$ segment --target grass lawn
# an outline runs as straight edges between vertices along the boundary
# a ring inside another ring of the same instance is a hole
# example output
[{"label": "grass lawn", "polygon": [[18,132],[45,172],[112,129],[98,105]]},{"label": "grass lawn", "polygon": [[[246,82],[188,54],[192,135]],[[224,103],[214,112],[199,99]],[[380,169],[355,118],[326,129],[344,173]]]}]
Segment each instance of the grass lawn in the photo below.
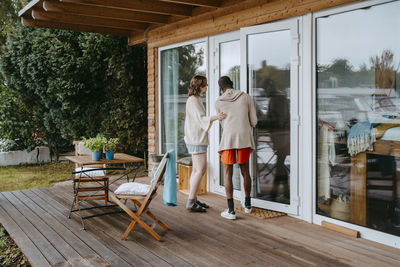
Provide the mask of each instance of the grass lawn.
[{"label": "grass lawn", "polygon": [[68,164],[64,162],[62,163],[50,163],[38,165],[28,165],[16,166],[0,167],[0,192],[5,191],[9,191],[44,187],[48,187],[57,182],[71,179],[71,177]]}]

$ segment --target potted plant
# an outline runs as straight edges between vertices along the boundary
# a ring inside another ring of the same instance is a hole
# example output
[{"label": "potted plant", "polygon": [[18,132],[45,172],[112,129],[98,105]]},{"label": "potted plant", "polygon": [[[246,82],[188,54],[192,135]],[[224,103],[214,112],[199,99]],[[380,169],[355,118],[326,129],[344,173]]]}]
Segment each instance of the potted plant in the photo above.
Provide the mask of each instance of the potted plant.
[{"label": "potted plant", "polygon": [[119,142],[119,138],[110,138],[106,140],[104,146],[106,153],[106,159],[109,160],[113,160],[114,158],[114,153],[116,149],[117,145]]},{"label": "potted plant", "polygon": [[92,151],[92,160],[95,161],[100,161],[102,156],[103,148],[106,138],[103,136],[99,134],[96,137],[87,139],[85,138],[83,138],[84,145],[89,149]]}]

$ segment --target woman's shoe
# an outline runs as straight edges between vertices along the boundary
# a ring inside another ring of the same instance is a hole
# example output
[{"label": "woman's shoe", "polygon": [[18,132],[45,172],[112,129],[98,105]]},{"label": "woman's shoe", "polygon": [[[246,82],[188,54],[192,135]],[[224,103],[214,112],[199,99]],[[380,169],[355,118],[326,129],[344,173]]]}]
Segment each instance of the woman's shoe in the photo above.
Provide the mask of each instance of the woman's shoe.
[{"label": "woman's shoe", "polygon": [[203,203],[198,200],[196,200],[196,204],[202,207],[207,209],[210,208],[209,205],[208,205],[205,203]]},{"label": "woman's shoe", "polygon": [[206,212],[206,208],[205,208],[201,206],[196,203],[194,203],[191,208],[186,208],[191,212]]}]

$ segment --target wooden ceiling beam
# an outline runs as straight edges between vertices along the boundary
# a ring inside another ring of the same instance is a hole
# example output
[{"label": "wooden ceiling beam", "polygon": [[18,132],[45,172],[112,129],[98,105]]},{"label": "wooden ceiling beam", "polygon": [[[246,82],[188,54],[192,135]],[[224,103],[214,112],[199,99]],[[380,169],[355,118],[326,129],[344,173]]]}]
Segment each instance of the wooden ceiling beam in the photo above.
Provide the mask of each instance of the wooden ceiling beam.
[{"label": "wooden ceiling beam", "polygon": [[52,12],[47,12],[40,9],[35,9],[35,7],[32,11],[32,17],[36,20],[56,22],[71,24],[85,25],[92,26],[104,27],[131,30],[135,30],[144,31],[149,25],[145,23],[134,22],[130,21],[118,20],[104,18],[85,16],[79,15],[58,13]]},{"label": "wooden ceiling beam", "polygon": [[221,1],[219,0],[160,0],[164,2],[165,2],[182,4],[196,6],[206,7],[213,8],[217,8],[221,6]]},{"label": "wooden ceiling beam", "polygon": [[186,5],[171,3],[166,3],[158,1],[150,0],[142,1],[144,0],[81,0],[60,0],[61,2],[65,2],[81,4],[90,4],[98,6],[118,8],[144,12],[179,16],[188,17],[192,16],[192,7]]},{"label": "wooden ceiling beam", "polygon": [[81,4],[63,2],[63,3],[53,1],[45,0],[43,3],[43,10],[50,12],[54,12],[67,13],[79,15],[94,16],[106,18],[118,19],[132,21],[142,22],[161,25],[166,24],[168,21],[169,16],[165,15],[157,14],[145,13],[141,12],[122,9],[101,7],[97,6]]},{"label": "wooden ceiling beam", "polygon": [[137,45],[141,45],[146,43],[147,41],[146,34],[145,32],[141,33],[135,33],[131,32],[131,33],[128,37],[128,45],[130,46]]},{"label": "wooden ceiling beam", "polygon": [[130,36],[130,31],[122,29],[114,28],[109,28],[101,26],[101,27],[85,25],[80,25],[63,23],[57,22],[43,21],[37,20],[21,17],[21,22],[24,26],[28,27],[43,28],[47,28],[64,30],[68,30],[80,32],[93,32],[103,34],[117,35],[124,36]]}]

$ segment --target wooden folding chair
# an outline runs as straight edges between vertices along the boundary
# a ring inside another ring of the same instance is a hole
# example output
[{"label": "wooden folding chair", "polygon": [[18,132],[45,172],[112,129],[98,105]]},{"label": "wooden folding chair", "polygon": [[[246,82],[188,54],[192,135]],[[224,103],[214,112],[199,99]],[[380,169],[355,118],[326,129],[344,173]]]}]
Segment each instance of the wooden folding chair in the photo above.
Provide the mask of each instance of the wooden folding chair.
[{"label": "wooden folding chair", "polygon": [[[150,212],[149,207],[151,202],[157,195],[156,191],[163,180],[166,169],[167,162],[169,155],[167,154],[160,163],[155,175],[152,181],[151,185],[147,185],[135,182],[122,184],[115,192],[110,194],[111,199],[125,211],[132,219],[130,224],[123,235],[122,240],[126,240],[130,232],[139,224],[148,232],[155,238],[159,241],[163,240],[154,230],[153,228],[144,222],[141,218],[142,215],[146,213],[149,217],[155,221],[154,226],[157,222],[163,229],[168,230],[169,228],[152,213]],[[136,212],[132,210],[124,204],[121,200],[131,200],[134,204],[138,206],[138,210]],[[124,188],[125,192],[130,192],[128,193],[118,193],[120,188]]]}]

